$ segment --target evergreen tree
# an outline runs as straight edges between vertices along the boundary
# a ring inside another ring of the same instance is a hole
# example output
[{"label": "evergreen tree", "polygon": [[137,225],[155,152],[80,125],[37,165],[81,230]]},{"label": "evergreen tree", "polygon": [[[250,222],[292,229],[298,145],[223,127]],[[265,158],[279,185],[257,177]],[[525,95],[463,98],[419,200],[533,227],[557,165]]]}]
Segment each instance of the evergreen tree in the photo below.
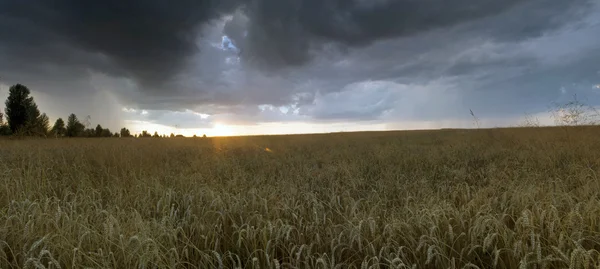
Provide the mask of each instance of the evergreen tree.
[{"label": "evergreen tree", "polygon": [[62,136],[66,135],[66,131],[65,124],[62,118],[58,118],[52,128],[51,133],[55,135],[56,136]]},{"label": "evergreen tree", "polygon": [[68,118],[66,130],[66,135],[70,137],[75,137],[80,136],[83,134],[85,127],[77,118],[76,114],[71,114]]},{"label": "evergreen tree", "polygon": [[30,96],[30,91],[25,85],[17,84],[10,87],[9,91],[9,95],[5,103],[5,111],[8,125],[12,133],[16,133],[18,131],[28,131],[26,130],[21,130],[29,124],[28,128],[32,126],[32,122],[37,120],[39,116],[39,112],[32,96]]}]

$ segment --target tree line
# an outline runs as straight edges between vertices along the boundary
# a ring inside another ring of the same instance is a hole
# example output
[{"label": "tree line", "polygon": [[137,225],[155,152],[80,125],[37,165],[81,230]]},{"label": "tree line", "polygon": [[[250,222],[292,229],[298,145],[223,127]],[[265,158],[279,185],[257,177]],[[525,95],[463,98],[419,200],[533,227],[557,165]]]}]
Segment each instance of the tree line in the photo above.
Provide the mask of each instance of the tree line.
[{"label": "tree line", "polygon": [[[49,118],[45,113],[41,113],[29,89],[25,86],[21,84],[17,84],[10,87],[9,91],[9,95],[5,103],[5,113],[0,113],[0,136],[5,136],[14,135],[16,136],[61,137],[152,137],[156,138],[168,136],[164,135],[159,135],[157,131],[152,135],[144,130],[139,136],[136,134],[132,135],[128,129],[124,127],[118,132],[113,133],[108,128],[104,128],[99,124],[94,128],[87,128],[78,118],[73,112],[68,116],[66,124],[62,118],[58,118],[51,128]],[[184,137],[181,135],[176,135],[172,133],[169,137]]]}]

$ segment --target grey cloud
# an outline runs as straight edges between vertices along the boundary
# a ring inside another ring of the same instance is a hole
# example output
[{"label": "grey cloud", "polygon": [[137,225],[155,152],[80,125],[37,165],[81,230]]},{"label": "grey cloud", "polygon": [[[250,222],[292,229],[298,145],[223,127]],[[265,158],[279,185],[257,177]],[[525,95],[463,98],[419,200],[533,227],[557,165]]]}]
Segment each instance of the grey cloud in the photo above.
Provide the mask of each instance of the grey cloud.
[{"label": "grey cloud", "polygon": [[[222,10],[230,10],[228,1],[179,1],[175,4],[155,0],[147,1],[125,1],[109,0],[86,2],[73,0],[49,1],[36,0],[28,1],[1,0],[0,5],[0,19],[3,23],[0,27],[0,34],[3,38],[13,36],[7,41],[11,53],[19,53],[22,49],[37,50],[40,54],[57,56],[52,47],[58,42],[66,44],[74,48],[105,55],[115,63],[111,68],[101,69],[105,71],[114,68],[121,69],[122,75],[137,78],[142,85],[150,85],[167,79],[184,65],[187,57],[197,52],[195,44],[197,27],[210,19],[220,17]],[[37,59],[36,54],[26,60]],[[60,64],[69,64],[63,58]]]},{"label": "grey cloud", "polygon": [[315,119],[322,120],[365,120],[376,119],[386,112],[394,108],[398,99],[401,95],[401,91],[406,90],[405,86],[383,81],[369,81],[366,82],[348,85],[342,91],[338,92],[321,95],[317,95],[313,104],[301,107],[300,114],[309,115]]},{"label": "grey cloud", "polygon": [[186,110],[179,111],[161,110],[145,110],[125,109],[126,118],[130,121],[136,121],[152,123],[171,127],[187,129],[192,128],[209,128],[213,126],[212,120],[208,117],[192,111]]},{"label": "grey cloud", "polygon": [[454,1],[377,1],[369,3],[362,1],[323,1],[319,0],[295,1],[259,0],[251,2],[226,25],[225,34],[230,35],[243,50],[244,60],[262,67],[280,68],[285,66],[305,64],[328,45],[337,44],[337,49],[368,46],[377,41],[394,38],[414,36],[431,30],[448,29],[466,24],[473,32],[477,31],[481,36],[489,33],[498,38],[512,40],[539,36],[549,30],[554,29],[573,19],[573,15],[586,9],[588,0],[561,1],[545,0],[519,0],[497,1],[493,0],[477,1],[466,0]]},{"label": "grey cloud", "polygon": [[[301,0],[284,1],[272,0],[180,1],[174,4],[156,0],[146,1],[133,0],[129,1],[104,0],[91,3],[72,0],[49,1],[35,0],[24,2],[20,1],[2,0],[0,4],[0,33],[3,37],[3,50],[10,54],[19,55],[24,60],[48,61],[71,66],[76,61],[88,60],[87,64],[101,72],[115,73],[136,79],[143,89],[157,89],[156,85],[170,79],[189,64],[189,58],[199,52],[196,42],[201,25],[236,11],[231,22],[226,25],[225,31],[243,51],[243,60],[272,70],[287,66],[294,66],[306,63],[329,43],[339,44],[338,50],[344,47],[366,46],[378,40],[414,35],[432,29],[443,28],[497,15],[520,5],[531,5],[531,8],[543,7],[540,17],[554,17],[567,8],[583,1],[516,0],[498,1],[493,0],[427,1],[378,1],[374,2],[337,0]],[[71,48],[82,50],[93,55],[102,55],[106,58],[99,60],[94,57],[80,57],[68,60]],[[536,30],[549,25],[536,23]],[[531,24],[523,23],[515,27],[524,27]]]}]

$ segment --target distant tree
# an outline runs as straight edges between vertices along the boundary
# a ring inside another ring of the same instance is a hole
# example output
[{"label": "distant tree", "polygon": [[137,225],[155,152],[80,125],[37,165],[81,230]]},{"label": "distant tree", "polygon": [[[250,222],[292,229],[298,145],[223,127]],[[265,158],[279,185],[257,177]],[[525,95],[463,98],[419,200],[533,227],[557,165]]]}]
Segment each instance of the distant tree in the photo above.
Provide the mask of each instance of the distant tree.
[{"label": "distant tree", "polygon": [[197,138],[197,135],[195,134],[194,133],[193,138]]},{"label": "distant tree", "polygon": [[145,130],[144,129],[140,135],[140,137],[145,137],[143,138],[147,137],[151,137],[151,135]]},{"label": "distant tree", "polygon": [[41,135],[47,135],[50,130],[50,122],[49,118],[46,114],[45,112],[38,117],[36,121],[35,128],[36,132]]},{"label": "distant tree", "polygon": [[175,136],[181,138],[185,137],[186,136],[179,134],[177,135]]},{"label": "distant tree", "polygon": [[113,132],[108,128],[104,128],[106,129],[103,129],[102,133],[102,137],[111,137],[113,136]]},{"label": "distant tree", "polygon": [[18,132],[23,135],[38,136],[46,136],[49,130],[49,118],[45,113],[41,114],[36,104],[32,103],[28,108],[27,113],[27,120],[25,124]]},{"label": "distant tree", "polygon": [[120,133],[116,132],[113,134],[113,137],[117,138],[120,137]]},{"label": "distant tree", "polygon": [[103,136],[103,132],[104,130],[100,124],[98,124],[95,129],[94,134],[94,136],[98,137],[102,137]]},{"label": "distant tree", "polygon": [[83,135],[85,127],[78,119],[76,115],[74,114],[70,114],[68,118],[66,130],[66,135],[70,137],[75,137]]},{"label": "distant tree", "polygon": [[112,133],[110,130],[111,129],[105,128],[107,129],[103,129],[101,133],[101,137],[112,137],[113,134]]},{"label": "distant tree", "polygon": [[[32,96],[30,96],[30,91],[25,85],[17,84],[10,87],[9,91],[9,95],[5,103],[5,111],[8,125],[12,133],[15,133],[21,129],[27,124],[33,122],[39,116],[39,112]],[[35,113],[37,110],[37,116]]]},{"label": "distant tree", "polygon": [[203,138],[206,138],[207,137],[205,133],[203,136]]},{"label": "distant tree", "polygon": [[0,126],[3,125],[4,125],[4,118],[3,120],[4,116],[4,115],[1,111],[0,114]]},{"label": "distant tree", "polygon": [[135,134],[134,137],[137,138],[138,138],[138,134]]},{"label": "distant tree", "polygon": [[174,138],[175,137],[174,133],[171,133],[170,136],[170,138]]},{"label": "distant tree", "polygon": [[122,128],[120,131],[120,136],[123,137],[131,137],[130,131],[126,128]]},{"label": "distant tree", "polygon": [[158,133],[158,132],[155,131],[154,135],[151,137],[155,138],[159,138],[160,137]]},{"label": "distant tree", "polygon": [[65,124],[62,118],[58,118],[55,122],[55,123],[51,130],[51,133],[56,136],[62,136],[66,135],[66,131]]},{"label": "distant tree", "polygon": [[95,129],[91,128],[86,128],[84,131],[84,137],[95,137]]}]

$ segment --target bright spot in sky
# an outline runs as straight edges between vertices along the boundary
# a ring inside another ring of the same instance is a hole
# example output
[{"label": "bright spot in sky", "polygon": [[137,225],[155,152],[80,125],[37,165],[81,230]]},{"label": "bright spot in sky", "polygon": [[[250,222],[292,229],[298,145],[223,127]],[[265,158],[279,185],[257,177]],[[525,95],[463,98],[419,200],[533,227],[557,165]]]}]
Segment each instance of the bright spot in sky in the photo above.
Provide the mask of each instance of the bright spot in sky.
[{"label": "bright spot in sky", "polygon": [[600,84],[596,85],[595,86],[596,89],[600,89]]},{"label": "bright spot in sky", "polygon": [[214,125],[212,129],[209,130],[212,136],[230,136],[235,135],[235,131],[230,126],[218,123]]},{"label": "bright spot in sky", "polygon": [[200,113],[187,109],[184,111],[187,113],[192,113],[197,116],[198,116],[202,119],[206,119],[210,117],[210,115],[208,114]]},{"label": "bright spot in sky", "polygon": [[233,42],[228,36],[224,35],[225,36],[222,36],[221,48],[224,50],[231,50],[237,52],[239,52],[239,50],[233,43]]},{"label": "bright spot in sky", "polygon": [[272,105],[264,104],[262,105],[258,105],[258,108],[262,111],[269,110],[273,110],[273,106]]}]

